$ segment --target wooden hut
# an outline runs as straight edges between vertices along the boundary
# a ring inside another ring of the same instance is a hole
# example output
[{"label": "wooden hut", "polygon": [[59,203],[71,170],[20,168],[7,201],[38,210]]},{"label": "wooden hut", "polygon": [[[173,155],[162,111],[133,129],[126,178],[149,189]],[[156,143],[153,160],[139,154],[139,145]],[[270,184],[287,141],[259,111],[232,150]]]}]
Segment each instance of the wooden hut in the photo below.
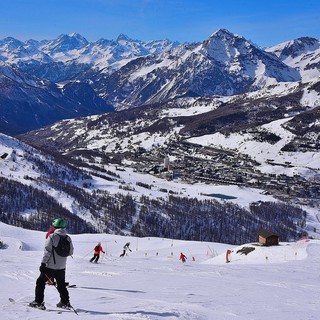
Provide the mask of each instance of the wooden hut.
[{"label": "wooden hut", "polygon": [[261,244],[265,246],[269,246],[278,245],[279,243],[279,236],[266,229],[263,229],[258,232],[259,242]]}]

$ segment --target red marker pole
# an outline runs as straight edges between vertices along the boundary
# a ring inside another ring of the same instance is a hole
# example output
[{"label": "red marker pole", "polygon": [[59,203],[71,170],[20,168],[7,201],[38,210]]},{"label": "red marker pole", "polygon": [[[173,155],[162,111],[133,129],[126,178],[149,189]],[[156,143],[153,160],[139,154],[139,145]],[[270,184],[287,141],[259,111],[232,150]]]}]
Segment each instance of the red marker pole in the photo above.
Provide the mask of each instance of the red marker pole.
[{"label": "red marker pole", "polygon": [[230,253],[231,255],[231,250],[228,249],[226,252],[226,263],[229,263],[230,262],[229,257]]}]

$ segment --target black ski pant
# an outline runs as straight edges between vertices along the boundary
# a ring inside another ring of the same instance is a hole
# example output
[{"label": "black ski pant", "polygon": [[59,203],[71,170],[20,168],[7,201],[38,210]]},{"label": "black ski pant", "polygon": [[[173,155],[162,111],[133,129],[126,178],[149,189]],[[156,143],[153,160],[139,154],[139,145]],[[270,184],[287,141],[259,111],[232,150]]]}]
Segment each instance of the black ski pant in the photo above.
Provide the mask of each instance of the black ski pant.
[{"label": "black ski pant", "polygon": [[100,255],[98,254],[94,254],[94,255],[90,260],[90,262],[96,262],[97,263],[99,259]]},{"label": "black ski pant", "polygon": [[41,273],[36,282],[35,295],[35,301],[40,304],[44,301],[44,294],[46,282],[50,279],[52,282],[55,280],[57,285],[57,289],[60,295],[60,299],[63,304],[65,304],[69,303],[69,293],[66,287],[65,278],[65,269],[57,270],[47,268],[45,273]]}]

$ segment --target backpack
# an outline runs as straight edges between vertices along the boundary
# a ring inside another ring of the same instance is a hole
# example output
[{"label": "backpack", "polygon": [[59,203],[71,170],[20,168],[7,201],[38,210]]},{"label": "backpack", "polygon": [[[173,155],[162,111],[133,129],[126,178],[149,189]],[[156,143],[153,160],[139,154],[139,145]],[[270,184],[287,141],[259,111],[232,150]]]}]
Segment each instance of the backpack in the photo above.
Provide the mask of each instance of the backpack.
[{"label": "backpack", "polygon": [[94,249],[94,251],[99,251],[100,250],[100,246],[98,245],[96,245]]},{"label": "backpack", "polygon": [[57,246],[55,247],[53,247],[57,254],[62,257],[67,257],[69,256],[71,247],[70,246],[70,241],[68,240],[68,236],[66,236],[64,237],[59,235],[59,241]]}]

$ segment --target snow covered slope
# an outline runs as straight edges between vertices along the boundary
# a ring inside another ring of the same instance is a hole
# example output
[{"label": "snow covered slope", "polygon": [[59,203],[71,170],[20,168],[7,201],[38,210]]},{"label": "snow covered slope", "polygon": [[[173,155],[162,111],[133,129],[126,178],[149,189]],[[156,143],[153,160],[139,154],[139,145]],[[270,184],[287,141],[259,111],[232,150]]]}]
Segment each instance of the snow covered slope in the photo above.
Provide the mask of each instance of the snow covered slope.
[{"label": "snow covered slope", "polygon": [[[319,241],[306,239],[291,243],[282,243],[278,246],[266,248],[258,246],[254,243],[244,244],[238,248],[226,244],[172,240],[159,238],[142,238],[124,237],[105,234],[93,234],[71,235],[75,248],[74,258],[68,258],[66,280],[78,287],[69,289],[72,304],[79,314],[79,318],[73,311],[62,311],[61,316],[57,311],[41,311],[28,308],[24,304],[33,300],[35,283],[39,273],[38,269],[42,256],[45,233],[25,230],[8,226],[0,222],[0,238],[7,245],[7,249],[0,249],[1,258],[0,263],[1,270],[0,279],[3,289],[0,294],[0,304],[1,316],[3,320],[26,319],[79,319],[139,320],[143,319],[156,320],[227,320],[231,319],[248,320],[264,320],[275,319],[288,320],[315,319],[319,317],[318,299],[320,292],[318,283],[320,258]],[[51,310],[59,300],[56,288],[47,286],[45,293],[45,300],[47,309]],[[102,255],[98,264],[89,263],[94,246],[99,240],[108,254]],[[130,240],[132,252],[123,258],[119,258],[123,245]],[[232,250],[230,263],[226,263],[225,256],[227,248]],[[187,256],[187,261],[184,265],[178,258],[181,251]],[[249,254],[243,254],[245,248],[255,248]],[[16,300],[15,304],[9,302],[8,297]]]}]

